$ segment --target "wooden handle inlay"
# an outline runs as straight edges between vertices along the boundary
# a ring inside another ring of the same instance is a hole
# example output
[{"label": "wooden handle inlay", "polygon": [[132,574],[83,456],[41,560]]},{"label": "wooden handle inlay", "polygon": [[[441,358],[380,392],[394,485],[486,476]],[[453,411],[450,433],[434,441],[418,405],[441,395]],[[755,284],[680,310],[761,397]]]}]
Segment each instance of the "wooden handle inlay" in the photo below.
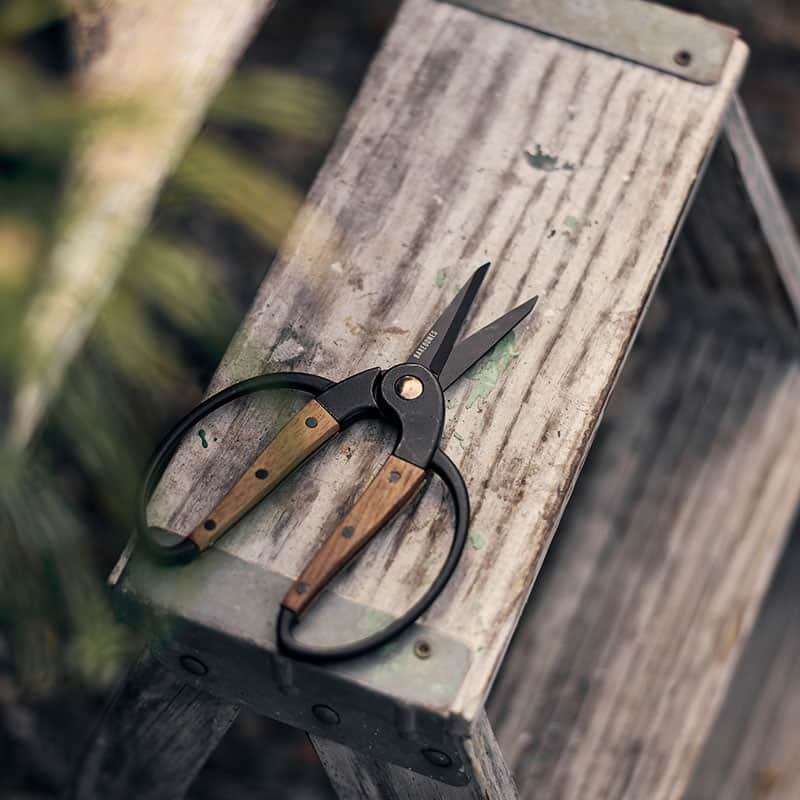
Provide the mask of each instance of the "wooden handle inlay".
[{"label": "wooden handle inlay", "polygon": [[285,425],[217,505],[191,533],[190,537],[201,551],[205,549],[224,533],[286,477],[293,470],[339,430],[339,423],[315,400],[311,400]]},{"label": "wooden handle inlay", "polygon": [[283,600],[281,605],[300,614],[307,607],[320,591],[416,493],[422,484],[426,470],[392,455],[384,464],[352,508],[339,523],[308,564]]}]

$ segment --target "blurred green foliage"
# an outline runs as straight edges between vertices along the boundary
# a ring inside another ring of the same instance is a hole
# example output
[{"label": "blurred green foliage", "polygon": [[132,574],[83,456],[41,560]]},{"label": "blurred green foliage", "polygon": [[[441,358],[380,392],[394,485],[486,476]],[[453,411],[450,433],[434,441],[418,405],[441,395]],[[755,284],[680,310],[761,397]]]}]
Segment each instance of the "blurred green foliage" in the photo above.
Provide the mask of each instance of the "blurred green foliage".
[{"label": "blurred green foliage", "polygon": [[[68,679],[99,687],[107,684],[139,644],[132,633],[115,623],[104,585],[105,573],[128,537],[133,499],[145,458],[167,422],[201,396],[200,375],[219,359],[240,313],[229,288],[237,279],[169,222],[169,208],[179,198],[180,210],[209,209],[232,220],[271,249],[282,239],[303,197],[291,181],[257,163],[235,147],[236,132],[245,129],[319,148],[328,143],[342,115],[341,104],[325,84],[279,70],[258,69],[233,76],[211,106],[208,127],[192,144],[163,194],[167,200],[156,211],[157,229],[149,229],[128,255],[125,270],[51,406],[43,428],[23,454],[5,447],[0,460],[0,638],[6,638],[21,682],[34,694],[46,695]],[[0,5],[0,409],[7,420],[24,349],[24,317],[48,273],[48,256],[58,239],[63,183],[82,133],[108,110],[83,100],[70,76],[48,73],[26,49],[28,38],[66,14],[60,3],[37,0],[11,0]]]}]

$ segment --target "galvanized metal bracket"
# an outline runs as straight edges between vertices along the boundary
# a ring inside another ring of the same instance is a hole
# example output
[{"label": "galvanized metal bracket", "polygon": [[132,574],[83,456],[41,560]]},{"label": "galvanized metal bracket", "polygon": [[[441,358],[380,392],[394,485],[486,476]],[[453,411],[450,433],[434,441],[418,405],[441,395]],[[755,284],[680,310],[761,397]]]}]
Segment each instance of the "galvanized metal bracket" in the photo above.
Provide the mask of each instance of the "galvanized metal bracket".
[{"label": "galvanized metal bracket", "polygon": [[[324,667],[288,659],[278,651],[275,632],[276,608],[293,582],[288,578],[237,558],[215,547],[191,563],[179,566],[158,565],[137,550],[121,572],[113,575],[115,607],[122,618],[144,630],[156,658],[196,688],[286,723],[447,784],[462,786],[470,781],[465,743],[470,734],[465,722],[448,711],[463,683],[473,654],[468,646],[418,621],[394,641],[370,655]],[[325,647],[350,634],[363,635],[386,625],[386,616],[329,591],[324,601],[308,611],[301,637]]]},{"label": "galvanized metal bracket", "polygon": [[694,15],[642,0],[441,0],[511,23],[536,30],[702,84],[714,84],[719,80],[731,49],[738,36],[737,30]]}]

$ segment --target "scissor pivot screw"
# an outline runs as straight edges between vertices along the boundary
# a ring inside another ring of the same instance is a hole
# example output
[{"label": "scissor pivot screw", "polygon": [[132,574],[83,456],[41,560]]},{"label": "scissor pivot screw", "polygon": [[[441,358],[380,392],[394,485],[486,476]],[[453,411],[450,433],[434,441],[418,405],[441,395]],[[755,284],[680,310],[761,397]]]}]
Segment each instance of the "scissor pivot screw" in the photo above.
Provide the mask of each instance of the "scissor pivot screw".
[{"label": "scissor pivot screw", "polygon": [[421,381],[416,376],[404,376],[399,378],[395,385],[395,390],[398,395],[404,399],[409,400],[414,400],[423,395],[424,387]]}]

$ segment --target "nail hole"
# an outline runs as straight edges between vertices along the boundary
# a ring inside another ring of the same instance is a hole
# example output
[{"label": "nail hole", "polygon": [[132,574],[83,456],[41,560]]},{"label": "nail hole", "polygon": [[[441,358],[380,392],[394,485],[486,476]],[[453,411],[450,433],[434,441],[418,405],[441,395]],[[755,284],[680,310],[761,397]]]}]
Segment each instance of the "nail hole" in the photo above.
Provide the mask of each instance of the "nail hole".
[{"label": "nail hole", "polygon": [[692,60],[692,55],[690,51],[683,49],[677,51],[674,55],[674,60],[676,64],[683,67],[687,67],[691,64]]},{"label": "nail hole", "polygon": [[310,428],[314,428],[318,426],[318,421],[315,417],[311,416],[306,418],[305,425]]},{"label": "nail hole", "polygon": [[259,469],[255,471],[255,475],[257,479],[263,480],[267,478],[269,474],[268,470],[264,469]]},{"label": "nail hole", "polygon": [[346,526],[342,531],[342,536],[345,538],[351,538],[355,532],[353,527],[351,526]]},{"label": "nail hole", "polygon": [[394,483],[400,480],[401,476],[400,472],[394,470],[390,472],[389,477],[389,481],[393,483]]},{"label": "nail hole", "polygon": [[207,519],[204,524],[204,528],[209,531],[211,531],[215,529],[216,528],[216,524],[215,520],[211,519]]}]

